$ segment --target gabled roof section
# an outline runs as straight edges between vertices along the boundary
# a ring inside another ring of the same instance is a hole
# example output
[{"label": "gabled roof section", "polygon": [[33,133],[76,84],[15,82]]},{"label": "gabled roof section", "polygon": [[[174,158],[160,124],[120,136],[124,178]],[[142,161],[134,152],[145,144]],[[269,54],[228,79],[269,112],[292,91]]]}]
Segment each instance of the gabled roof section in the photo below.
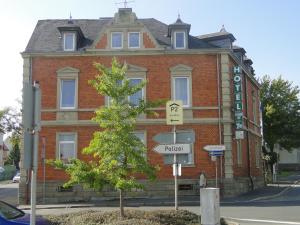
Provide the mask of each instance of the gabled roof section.
[{"label": "gabled roof section", "polygon": [[79,71],[80,70],[72,67],[65,67],[63,68],[62,68],[56,71],[58,73],[78,73]]},{"label": "gabled roof section", "polygon": [[178,71],[176,72],[183,71],[192,71],[193,68],[189,66],[183,64],[179,64],[170,68],[170,71],[173,72]]},{"label": "gabled roof section", "polygon": [[229,38],[232,42],[236,40],[232,33],[227,32],[224,26],[224,24],[219,32],[218,32],[202,35],[197,36],[197,38],[204,40],[211,41],[218,40],[222,39]]},{"label": "gabled roof section", "polygon": [[[122,16],[114,17],[101,18],[93,20],[89,19],[72,19],[72,24],[69,23],[69,19],[57,20],[39,20],[35,28],[28,44],[24,52],[25,53],[45,53],[49,52],[54,53],[59,52],[63,52],[62,37],[61,30],[70,29],[80,33],[83,36],[79,48],[76,50],[81,51],[87,49],[94,48],[95,46],[102,36],[101,36],[107,27],[117,23],[120,23],[126,26],[126,18]],[[168,25],[153,18],[140,19],[136,18],[134,12],[130,17],[126,17],[130,21],[134,21],[144,27],[144,29],[149,35],[155,45],[167,48],[171,48],[171,37],[168,37]],[[232,35],[227,32],[219,32],[216,34],[212,34],[204,36],[201,38],[188,35],[188,49],[215,48],[220,48],[209,41],[209,38],[216,36],[219,38],[220,34],[230,36]],[[190,25],[178,20],[173,25],[187,26],[190,30]],[[124,9],[123,11],[126,13],[128,9]]]},{"label": "gabled roof section", "polygon": [[128,71],[133,72],[147,72],[148,71],[147,68],[145,68],[143,67],[130,64],[127,64],[127,67]]}]

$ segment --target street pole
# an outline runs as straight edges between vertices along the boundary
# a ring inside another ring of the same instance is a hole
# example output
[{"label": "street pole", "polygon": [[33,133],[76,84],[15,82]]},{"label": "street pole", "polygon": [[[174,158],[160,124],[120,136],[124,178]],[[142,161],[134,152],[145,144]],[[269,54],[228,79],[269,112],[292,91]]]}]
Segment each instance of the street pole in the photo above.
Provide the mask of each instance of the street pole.
[{"label": "street pole", "polygon": [[218,162],[217,164],[218,160],[218,158],[216,155],[215,165],[216,169],[215,167],[216,172],[215,170],[216,174],[216,176],[215,174],[216,178],[215,180],[216,184],[216,188],[218,188],[218,168],[217,170]]},{"label": "street pole", "polygon": [[[177,154],[174,154],[174,168],[175,172],[174,176],[175,186],[175,210],[178,210],[178,185],[177,181],[178,182],[177,178],[178,174],[178,169],[177,158]],[[174,139],[173,141],[175,145],[176,143],[176,125],[174,125],[173,128]]]},{"label": "street pole", "polygon": [[33,160],[31,178],[31,210],[30,221],[30,225],[35,225],[36,223],[36,191],[38,160],[38,145],[40,126],[40,104],[41,100],[40,89],[38,82],[35,82],[34,85],[34,137]]}]

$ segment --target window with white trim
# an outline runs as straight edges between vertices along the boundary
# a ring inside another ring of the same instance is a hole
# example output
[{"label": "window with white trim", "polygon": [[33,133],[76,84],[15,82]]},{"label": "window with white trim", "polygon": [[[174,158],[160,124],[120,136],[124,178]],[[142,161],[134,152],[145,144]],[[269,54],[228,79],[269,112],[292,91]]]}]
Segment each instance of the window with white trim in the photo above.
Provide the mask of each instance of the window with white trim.
[{"label": "window with white trim", "polygon": [[140,33],[138,32],[129,32],[128,35],[128,47],[131,48],[139,48],[140,46]]},{"label": "window with white trim", "polygon": [[242,165],[242,140],[238,139],[240,140],[236,140],[237,146],[237,165],[240,166]]},{"label": "window with white trim", "polygon": [[[139,138],[142,143],[146,146],[146,136],[144,131],[135,131],[134,134],[137,138]],[[145,151],[144,156],[146,159],[147,154]]]},{"label": "window with white trim", "polygon": [[[131,105],[137,106],[138,105],[140,100],[144,99],[143,93],[144,89],[144,88],[139,91],[128,97],[128,101],[129,101]],[[139,85],[142,81],[144,79],[140,78],[129,78],[130,85],[134,86]]]},{"label": "window with white trim", "polygon": [[111,35],[111,48],[115,48],[120,49],[118,48],[123,48],[123,33],[121,32],[112,32]]},{"label": "window with white trim", "polygon": [[255,149],[256,163],[256,167],[259,168],[260,166],[261,149],[261,145],[259,141],[257,139],[255,142]]},{"label": "window with white trim", "polygon": [[65,32],[63,36],[64,36],[64,50],[67,51],[74,51],[76,46],[76,37],[75,33],[69,32]]},{"label": "window with white trim", "polygon": [[183,102],[183,106],[187,107],[190,106],[190,90],[189,77],[180,76],[176,76],[174,77],[173,78],[173,100],[180,100]]},{"label": "window with white trim", "polygon": [[176,32],[174,33],[175,39],[175,48],[178,49],[184,49],[185,47],[185,32]]},{"label": "window with white trim", "polygon": [[63,161],[63,162],[67,164],[69,163],[71,159],[77,158],[76,141],[76,134],[74,133],[59,133],[58,136],[58,159]]},{"label": "window with white trim", "polygon": [[253,117],[253,121],[256,125],[257,119],[257,104],[255,92],[253,90],[252,95],[252,103]]},{"label": "window with white trim", "polygon": [[75,99],[76,95],[75,90],[76,92],[76,80],[74,79],[61,79],[60,84],[60,108],[65,109],[74,109],[76,104]]}]

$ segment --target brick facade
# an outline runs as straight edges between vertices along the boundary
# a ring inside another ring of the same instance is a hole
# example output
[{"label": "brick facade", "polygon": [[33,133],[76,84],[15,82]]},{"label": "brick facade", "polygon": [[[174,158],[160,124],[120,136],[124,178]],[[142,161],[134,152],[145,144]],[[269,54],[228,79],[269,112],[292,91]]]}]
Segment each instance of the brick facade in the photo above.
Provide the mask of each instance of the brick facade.
[{"label": "brick facade", "polygon": [[[46,159],[55,159],[57,149],[57,133],[64,132],[77,132],[77,158],[87,160],[88,156],[81,154],[81,150],[88,145],[94,131],[98,129],[97,125],[90,121],[94,114],[94,110],[105,103],[105,97],[99,95],[87,82],[94,78],[97,72],[93,64],[97,62],[109,67],[113,56],[123,63],[146,69],[146,100],[167,99],[172,99],[171,84],[172,75],[171,68],[182,65],[191,69],[191,106],[184,110],[184,125],[177,126],[178,130],[194,129],[196,136],[196,140],[193,146],[192,163],[183,167],[179,184],[192,184],[190,191],[180,191],[181,194],[198,194],[197,186],[200,172],[204,170],[210,184],[214,186],[215,172],[215,162],[211,161],[210,156],[203,149],[204,145],[221,144],[226,144],[225,156],[218,160],[220,186],[224,195],[231,195],[249,190],[250,175],[256,186],[261,184],[262,171],[260,159],[257,155],[256,146],[261,142],[258,92],[259,88],[257,83],[247,70],[243,69],[243,92],[244,114],[245,138],[241,142],[242,148],[241,155],[242,161],[238,165],[237,158],[237,145],[234,135],[235,130],[233,124],[234,118],[231,112],[233,101],[233,66],[239,65],[232,52],[223,50],[207,52],[199,50],[189,52],[189,50],[174,52],[165,49],[148,53],[147,48],[156,48],[158,44],[153,42],[151,34],[143,33],[142,34],[143,50],[131,52],[117,51],[110,53],[98,51],[108,48],[108,34],[102,35],[99,41],[95,46],[96,52],[89,51],[79,54],[23,54],[24,59],[30,58],[30,65],[25,65],[24,68],[30,67],[30,81],[39,80],[42,95],[41,102],[41,120],[42,128],[39,136],[46,138]],[[156,111],[161,115],[157,118],[148,117],[139,119],[137,130],[145,132],[147,149],[148,147],[147,157],[152,164],[158,164],[161,168],[157,175],[158,180],[155,184],[147,184],[147,192],[133,191],[130,195],[134,196],[143,195],[153,196],[162,195],[171,195],[173,191],[173,179],[171,165],[164,165],[163,156],[151,150],[158,144],[153,141],[153,136],[161,132],[170,132],[172,128],[165,123],[165,108],[157,108]],[[41,151],[42,145],[40,141],[39,145],[38,194],[38,201],[42,202],[43,196],[50,202],[81,200],[86,200],[96,196],[107,196],[112,192],[109,188],[98,194],[88,191],[82,191],[81,187],[74,187],[73,192],[66,194],[59,192],[57,188],[67,179],[66,174],[47,165],[45,167],[46,172],[44,177],[44,166],[41,160]],[[78,70],[78,107],[70,112],[59,109],[58,104],[58,71],[65,68],[70,68]],[[20,202],[25,202],[28,198],[29,191],[23,178],[20,185]],[[256,108],[256,119],[254,119],[253,100]],[[46,182],[46,191],[41,187],[44,181]],[[24,81],[28,74],[24,70]],[[28,63],[28,60],[24,60],[24,64]],[[222,166],[220,171],[220,162]]]}]

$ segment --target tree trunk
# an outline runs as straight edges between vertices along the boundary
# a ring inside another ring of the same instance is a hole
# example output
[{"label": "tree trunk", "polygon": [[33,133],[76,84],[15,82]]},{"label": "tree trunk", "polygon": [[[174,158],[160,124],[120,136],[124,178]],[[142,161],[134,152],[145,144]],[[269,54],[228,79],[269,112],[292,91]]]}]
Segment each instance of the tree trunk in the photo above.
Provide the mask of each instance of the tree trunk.
[{"label": "tree trunk", "polygon": [[121,189],[119,190],[120,194],[120,218],[123,219],[124,217],[124,212],[123,197],[123,190]]}]

